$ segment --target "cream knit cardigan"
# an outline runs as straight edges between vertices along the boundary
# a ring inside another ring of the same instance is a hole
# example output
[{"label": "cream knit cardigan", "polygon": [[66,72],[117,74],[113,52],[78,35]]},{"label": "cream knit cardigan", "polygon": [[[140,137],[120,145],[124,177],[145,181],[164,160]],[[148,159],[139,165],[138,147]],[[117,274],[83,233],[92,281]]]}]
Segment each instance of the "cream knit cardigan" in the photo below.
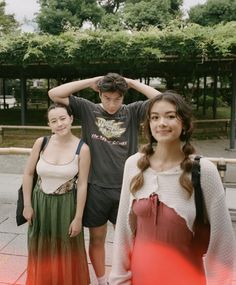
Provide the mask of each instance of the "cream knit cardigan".
[{"label": "cream knit cardigan", "polygon": [[[193,226],[196,213],[193,195],[189,198],[187,191],[183,189],[179,183],[179,177],[181,173],[180,166],[167,171],[161,172],[156,172],[149,167],[144,173],[144,186],[133,196],[130,192],[130,185],[131,179],[140,171],[137,167],[137,161],[143,154],[137,153],[128,158],[125,165],[122,189],[114,240],[112,268],[109,281],[111,285],[131,285],[130,256],[132,255],[132,251],[136,222],[135,216],[132,212],[132,204],[134,199],[147,198],[153,193],[157,193],[161,201],[176,211],[180,216],[184,218],[189,229],[193,232]],[[231,285],[234,265],[236,254],[236,243],[229,213],[225,201],[225,195],[223,186],[219,175],[215,165],[210,161],[205,158],[201,158],[200,162],[201,168],[201,185],[204,197],[208,219],[211,225],[210,240],[209,246],[207,252],[203,257],[203,261],[207,285]]]}]

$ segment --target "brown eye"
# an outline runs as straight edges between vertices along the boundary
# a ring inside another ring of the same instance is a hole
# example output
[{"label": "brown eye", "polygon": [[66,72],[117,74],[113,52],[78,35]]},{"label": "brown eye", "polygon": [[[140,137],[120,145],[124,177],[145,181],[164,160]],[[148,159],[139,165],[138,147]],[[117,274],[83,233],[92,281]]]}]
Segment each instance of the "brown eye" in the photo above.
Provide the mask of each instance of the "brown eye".
[{"label": "brown eye", "polygon": [[176,117],[176,115],[169,115],[168,118],[171,119],[175,119]]},{"label": "brown eye", "polygon": [[151,119],[149,120],[154,121],[158,120],[158,116],[156,115],[154,115],[149,118]]}]

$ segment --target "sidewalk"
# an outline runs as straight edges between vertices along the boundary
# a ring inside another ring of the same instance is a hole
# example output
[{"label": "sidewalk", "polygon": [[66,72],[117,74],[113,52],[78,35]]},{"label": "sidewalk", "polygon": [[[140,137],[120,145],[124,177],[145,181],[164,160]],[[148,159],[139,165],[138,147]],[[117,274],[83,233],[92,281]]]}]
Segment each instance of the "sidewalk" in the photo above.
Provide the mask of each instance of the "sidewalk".
[{"label": "sidewalk", "polygon": [[[27,225],[16,227],[15,215],[17,191],[22,179],[22,175],[27,156],[19,155],[0,155],[0,285],[6,284],[10,285],[20,285],[24,284],[26,276],[27,250]],[[195,141],[194,144],[196,147],[199,154],[210,157],[215,157],[236,158],[236,152],[230,152],[225,150],[228,146],[228,140],[214,140],[212,141]],[[114,232],[113,228],[109,223],[108,230],[108,234],[106,242],[106,270],[108,274],[111,268],[112,245]],[[226,200],[229,208],[236,209],[236,188],[228,188],[226,191]],[[236,165],[228,165],[225,180],[236,185]],[[88,258],[92,284],[95,285],[94,273],[89,259]],[[88,249],[88,230],[85,228],[85,236],[86,246]],[[234,229],[236,235],[236,222],[233,222]],[[236,273],[235,277],[233,285],[236,285]]]}]

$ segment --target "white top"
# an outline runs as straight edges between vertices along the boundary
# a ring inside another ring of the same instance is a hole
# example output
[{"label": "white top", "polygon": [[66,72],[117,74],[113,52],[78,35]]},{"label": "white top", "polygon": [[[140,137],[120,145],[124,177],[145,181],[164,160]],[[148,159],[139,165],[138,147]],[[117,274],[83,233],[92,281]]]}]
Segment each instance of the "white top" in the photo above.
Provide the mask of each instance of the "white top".
[{"label": "white top", "polygon": [[[113,285],[131,285],[131,281],[130,260],[129,256],[132,252],[133,242],[136,223],[135,215],[132,212],[131,206],[134,199],[147,198],[153,193],[157,193],[160,200],[168,206],[174,209],[180,216],[184,218],[189,229],[192,231],[196,213],[193,194],[189,199],[189,195],[186,190],[182,188],[179,182],[179,177],[181,173],[180,166],[167,171],[157,172],[149,168],[144,173],[144,186],[133,196],[130,192],[130,183],[132,178],[141,171],[137,167],[137,161],[144,154],[138,153],[128,158],[125,165],[122,189],[119,209],[115,233],[112,268],[110,276],[110,283]],[[201,158],[200,162],[201,168],[201,185],[205,201],[205,204],[208,218],[211,225],[210,240],[209,246],[206,254],[203,258],[204,267],[207,283],[207,285],[231,285],[233,270],[236,254],[236,243],[229,213],[225,201],[225,195],[223,186],[219,175],[215,165],[210,161],[205,158]]]},{"label": "white top", "polygon": [[54,164],[49,162],[44,158],[42,153],[37,164],[36,170],[41,179],[41,186],[44,193],[50,194],[54,192],[56,190],[63,184],[74,177],[78,172],[78,157],[80,157],[76,154],[73,159],[69,162],[65,164]]}]

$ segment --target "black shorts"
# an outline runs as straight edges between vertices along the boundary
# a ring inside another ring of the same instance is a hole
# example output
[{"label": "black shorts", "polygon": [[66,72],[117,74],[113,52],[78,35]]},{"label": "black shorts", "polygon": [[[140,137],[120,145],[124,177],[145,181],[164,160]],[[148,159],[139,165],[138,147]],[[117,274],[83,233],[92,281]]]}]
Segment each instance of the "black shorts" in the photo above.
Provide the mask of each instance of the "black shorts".
[{"label": "black shorts", "polygon": [[119,204],[120,194],[121,188],[106,188],[93,184],[89,184],[88,186],[87,197],[83,217],[83,225],[86,227],[98,227],[106,224],[108,220],[115,225],[117,216]]}]

